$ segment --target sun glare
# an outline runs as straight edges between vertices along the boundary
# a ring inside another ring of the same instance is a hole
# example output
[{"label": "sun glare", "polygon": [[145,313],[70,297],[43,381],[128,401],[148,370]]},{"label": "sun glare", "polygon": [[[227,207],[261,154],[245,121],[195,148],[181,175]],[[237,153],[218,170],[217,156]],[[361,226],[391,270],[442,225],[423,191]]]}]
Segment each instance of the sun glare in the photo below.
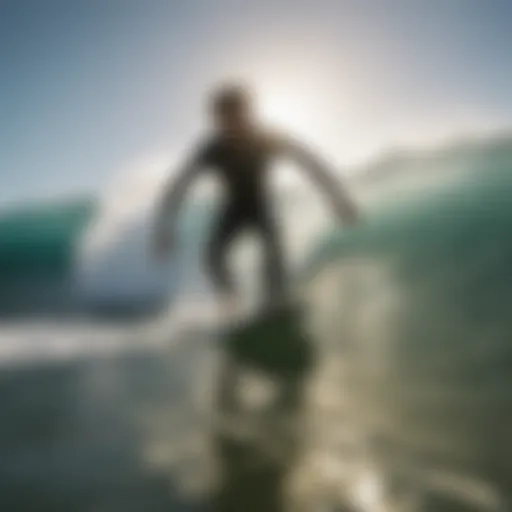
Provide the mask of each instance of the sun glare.
[{"label": "sun glare", "polygon": [[324,110],[315,98],[315,91],[322,90],[317,87],[309,87],[303,81],[280,87],[277,83],[272,86],[263,87],[258,91],[260,112],[264,121],[278,128],[289,130],[300,135],[308,136],[314,136],[325,132],[327,120],[323,114]]},{"label": "sun glare", "polygon": [[[277,50],[268,51],[253,49],[253,58],[241,60],[237,57],[227,59],[223,67],[215,73],[221,80],[227,76],[239,77],[250,86],[254,88],[258,101],[258,108],[261,118],[272,127],[283,130],[313,145],[328,157],[332,157],[341,163],[350,164],[358,162],[371,152],[374,144],[370,133],[363,129],[365,124],[365,114],[361,115],[361,88],[356,86],[357,66],[348,59],[343,60],[343,72],[339,71],[339,55],[333,55],[328,47],[314,43],[308,44],[296,40],[292,48],[288,45],[277,45]],[[280,41],[282,37],[278,34],[275,41]]]},{"label": "sun glare", "polygon": [[289,94],[279,94],[279,92],[271,92],[261,97],[261,113],[264,120],[279,127],[297,129],[303,131],[310,125],[311,115],[308,115],[308,109],[306,103],[300,99],[297,95]]}]

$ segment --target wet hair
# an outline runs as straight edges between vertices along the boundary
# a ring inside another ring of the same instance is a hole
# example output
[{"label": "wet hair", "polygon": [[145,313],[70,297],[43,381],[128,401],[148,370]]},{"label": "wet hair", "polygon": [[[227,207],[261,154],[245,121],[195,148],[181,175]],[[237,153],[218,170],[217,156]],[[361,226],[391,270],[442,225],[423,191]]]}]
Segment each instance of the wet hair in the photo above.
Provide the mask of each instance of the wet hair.
[{"label": "wet hair", "polygon": [[226,84],[228,85],[223,85],[214,90],[211,97],[211,107],[213,112],[218,115],[229,115],[248,108],[253,102],[252,94],[249,88],[241,84]]}]

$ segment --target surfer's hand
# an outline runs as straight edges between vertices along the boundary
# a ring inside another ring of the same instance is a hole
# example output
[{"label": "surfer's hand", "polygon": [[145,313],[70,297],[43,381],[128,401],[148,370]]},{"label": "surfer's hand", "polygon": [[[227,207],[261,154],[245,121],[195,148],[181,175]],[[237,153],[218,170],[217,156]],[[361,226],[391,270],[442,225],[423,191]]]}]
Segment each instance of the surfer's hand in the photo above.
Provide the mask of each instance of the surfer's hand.
[{"label": "surfer's hand", "polygon": [[175,238],[174,234],[167,231],[163,231],[158,233],[157,233],[154,239],[154,245],[153,249],[154,255],[156,260],[161,261],[165,261],[172,253],[174,249],[175,245]]}]

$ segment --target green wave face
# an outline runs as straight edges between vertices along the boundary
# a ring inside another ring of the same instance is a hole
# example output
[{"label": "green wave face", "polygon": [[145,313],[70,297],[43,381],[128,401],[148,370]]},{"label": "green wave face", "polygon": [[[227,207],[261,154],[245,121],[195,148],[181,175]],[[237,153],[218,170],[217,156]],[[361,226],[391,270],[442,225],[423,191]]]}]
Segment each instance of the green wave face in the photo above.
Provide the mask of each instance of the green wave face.
[{"label": "green wave face", "polygon": [[[512,371],[512,337],[512,146],[506,150],[479,152],[470,162],[474,168],[461,179],[429,189],[419,189],[400,202],[389,201],[372,211],[364,227],[343,233],[333,233],[318,247],[309,266],[313,276],[308,285],[314,297],[314,314],[321,318],[316,330],[332,360],[337,357],[349,368],[343,377],[345,391],[352,396],[360,428],[379,440],[376,449],[384,447],[383,456],[398,459],[403,455],[415,460],[424,460],[429,471],[445,468],[455,471],[461,468],[504,493],[512,488],[512,463],[504,452],[512,423]],[[464,153],[459,160],[451,155],[454,164],[460,164]]]},{"label": "green wave face", "polygon": [[77,200],[71,202],[40,205],[33,205],[3,214],[0,218],[0,279],[3,283],[40,277],[49,278],[66,276],[72,268],[75,246],[93,213],[95,206],[93,200]]}]

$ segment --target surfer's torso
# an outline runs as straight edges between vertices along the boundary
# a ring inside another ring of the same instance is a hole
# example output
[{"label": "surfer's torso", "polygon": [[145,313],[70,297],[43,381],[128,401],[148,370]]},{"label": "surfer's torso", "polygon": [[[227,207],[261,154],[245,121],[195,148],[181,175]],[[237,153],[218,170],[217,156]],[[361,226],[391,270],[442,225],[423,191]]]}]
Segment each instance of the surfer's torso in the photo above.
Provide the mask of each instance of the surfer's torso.
[{"label": "surfer's torso", "polygon": [[264,132],[255,132],[244,136],[236,137],[230,137],[223,135],[213,136],[203,147],[200,152],[201,163],[215,172],[225,187],[228,202],[242,206],[261,206],[266,202],[268,195],[268,175],[271,164],[282,148],[281,138]]}]

